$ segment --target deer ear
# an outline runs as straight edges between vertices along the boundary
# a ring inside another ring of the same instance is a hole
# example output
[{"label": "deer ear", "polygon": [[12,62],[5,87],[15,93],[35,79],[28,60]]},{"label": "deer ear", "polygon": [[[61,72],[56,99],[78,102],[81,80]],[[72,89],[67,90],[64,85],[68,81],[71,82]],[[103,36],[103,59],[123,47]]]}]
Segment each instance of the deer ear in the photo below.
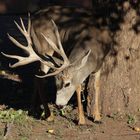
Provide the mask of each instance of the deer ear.
[{"label": "deer ear", "polygon": [[77,70],[81,69],[84,65],[85,66],[86,63],[91,52],[91,50],[88,50],[83,58],[79,60],[81,62],[78,62],[78,65],[76,67]]}]

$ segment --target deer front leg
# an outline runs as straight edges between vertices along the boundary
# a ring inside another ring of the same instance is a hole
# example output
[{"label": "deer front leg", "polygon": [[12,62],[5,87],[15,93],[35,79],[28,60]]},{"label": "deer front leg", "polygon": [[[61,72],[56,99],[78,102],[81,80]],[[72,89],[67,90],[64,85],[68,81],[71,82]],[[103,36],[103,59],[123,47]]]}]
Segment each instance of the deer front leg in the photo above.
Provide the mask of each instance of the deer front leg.
[{"label": "deer front leg", "polygon": [[[47,98],[49,97],[46,97],[46,92],[44,92],[45,88],[44,85],[45,87],[45,80],[38,78],[37,78],[39,81],[40,88],[38,89],[40,89],[39,94],[41,101],[44,107],[45,115],[45,119],[46,117],[47,121],[53,121],[54,120],[54,116],[50,109],[49,110],[48,102]],[[50,68],[47,66],[43,64],[41,64],[41,71],[44,73],[48,73],[48,72]],[[49,52],[50,55],[53,55],[53,52]]]},{"label": "deer front leg", "polygon": [[35,84],[34,89],[35,87],[34,92],[31,99],[31,105],[29,113],[29,115],[33,115],[32,116],[39,119],[43,111],[40,106],[41,105],[41,101],[38,93],[38,88],[37,90],[36,86]]},{"label": "deer front leg", "polygon": [[39,80],[38,87],[38,93],[42,104],[43,104],[45,115],[45,119],[46,117],[47,121],[53,121],[54,119],[54,117],[50,110],[48,105],[48,101],[46,95],[44,91],[45,90],[44,85],[45,87],[45,80],[43,79],[36,79]]},{"label": "deer front leg", "polygon": [[85,124],[85,119],[83,107],[81,100],[81,85],[79,85],[76,90],[77,97],[78,105],[78,111],[79,119],[78,124],[82,125]]},{"label": "deer front leg", "polygon": [[95,73],[95,81],[94,85],[95,91],[95,103],[93,112],[93,116],[95,123],[97,120],[97,122],[101,120],[101,118],[99,110],[99,103],[100,89],[100,72],[101,74],[100,69],[99,71]]},{"label": "deer front leg", "polygon": [[43,109],[41,109],[40,105],[42,104],[44,109],[45,115],[45,119],[46,117],[47,121],[53,121],[54,119],[54,117],[50,110],[48,106],[48,102],[44,91],[45,89],[44,90],[45,83],[44,79],[35,78],[34,83],[34,93],[32,98],[31,107],[30,114],[34,116],[35,117],[40,118],[43,111]]}]

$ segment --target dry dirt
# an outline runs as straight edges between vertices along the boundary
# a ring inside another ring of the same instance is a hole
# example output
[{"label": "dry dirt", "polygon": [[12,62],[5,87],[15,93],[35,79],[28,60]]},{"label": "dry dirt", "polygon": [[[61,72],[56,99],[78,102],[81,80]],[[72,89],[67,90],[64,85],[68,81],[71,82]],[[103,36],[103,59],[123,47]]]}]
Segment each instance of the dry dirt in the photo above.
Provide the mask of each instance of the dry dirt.
[{"label": "dry dirt", "polygon": [[[106,116],[102,117],[102,123],[100,124],[93,123],[90,119],[87,119],[87,125],[85,125],[81,126],[77,125],[77,116],[76,114],[77,110],[73,109],[69,111],[64,113],[62,117],[61,112],[55,109],[54,111],[55,115],[55,118],[53,122],[48,122],[44,120],[37,120],[33,118],[28,116],[29,115],[22,116],[23,112],[22,111],[21,115],[18,119],[12,122],[6,120],[0,119],[0,140],[5,140],[3,139],[12,140],[86,140],[84,139],[93,140],[140,140],[140,123],[139,114],[134,116],[128,116],[122,117],[121,115],[115,114],[114,114],[110,116]],[[21,117],[22,118],[26,117],[24,118],[26,119],[19,119]],[[17,112],[19,111],[14,111]]]}]

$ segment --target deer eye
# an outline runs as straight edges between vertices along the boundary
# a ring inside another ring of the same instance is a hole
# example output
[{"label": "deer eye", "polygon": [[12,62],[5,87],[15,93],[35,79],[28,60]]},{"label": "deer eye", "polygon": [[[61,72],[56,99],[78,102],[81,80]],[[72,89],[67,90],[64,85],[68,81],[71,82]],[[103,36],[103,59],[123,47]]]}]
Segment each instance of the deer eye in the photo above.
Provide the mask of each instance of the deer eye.
[{"label": "deer eye", "polygon": [[68,87],[70,85],[70,81],[68,84],[67,82],[64,86],[64,87]]}]

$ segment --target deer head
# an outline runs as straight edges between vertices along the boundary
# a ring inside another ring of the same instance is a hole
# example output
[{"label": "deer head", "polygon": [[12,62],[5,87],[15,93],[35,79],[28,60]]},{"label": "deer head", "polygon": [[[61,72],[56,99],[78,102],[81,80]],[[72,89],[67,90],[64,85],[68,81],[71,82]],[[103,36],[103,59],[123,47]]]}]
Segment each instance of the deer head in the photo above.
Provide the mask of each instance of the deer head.
[{"label": "deer head", "polygon": [[89,51],[85,52],[83,56],[78,60],[77,60],[70,65],[70,66],[65,69],[60,73],[57,75],[56,76],[57,89],[56,104],[59,105],[63,106],[66,105],[76,90],[80,83],[81,84],[82,84],[84,80],[85,80],[88,75],[88,70],[86,71],[85,67],[87,63],[89,56],[91,52],[91,50],[87,50]]}]

